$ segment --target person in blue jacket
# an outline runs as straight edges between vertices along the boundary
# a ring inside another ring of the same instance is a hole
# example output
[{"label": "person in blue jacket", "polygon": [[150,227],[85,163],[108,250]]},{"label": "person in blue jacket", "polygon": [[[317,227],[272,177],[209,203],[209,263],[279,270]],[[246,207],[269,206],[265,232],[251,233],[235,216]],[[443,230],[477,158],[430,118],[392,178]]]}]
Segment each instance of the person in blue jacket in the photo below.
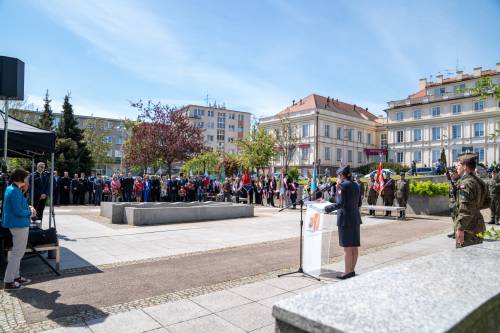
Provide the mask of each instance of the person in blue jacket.
[{"label": "person in blue jacket", "polygon": [[345,262],[345,273],[337,277],[340,279],[347,279],[355,276],[355,268],[358,256],[358,248],[360,245],[360,224],[362,223],[359,208],[362,204],[359,186],[353,181],[349,165],[341,168],[337,171],[338,176],[336,186],[336,190],[335,203],[325,207],[325,212],[329,213],[336,210],[337,212],[337,221],[339,241],[339,245],[344,248]]},{"label": "person in blue jacket", "polygon": [[20,276],[19,268],[21,259],[24,255],[26,248],[29,234],[30,218],[36,216],[37,212],[33,207],[28,205],[28,202],[23,193],[28,189],[28,183],[29,173],[22,169],[15,169],[10,176],[10,184],[5,191],[3,204],[2,219],[2,226],[9,229],[12,236],[12,240],[13,244],[11,253],[5,273],[4,280],[4,289],[9,290],[14,290],[21,289],[23,285],[31,282],[31,280]]}]

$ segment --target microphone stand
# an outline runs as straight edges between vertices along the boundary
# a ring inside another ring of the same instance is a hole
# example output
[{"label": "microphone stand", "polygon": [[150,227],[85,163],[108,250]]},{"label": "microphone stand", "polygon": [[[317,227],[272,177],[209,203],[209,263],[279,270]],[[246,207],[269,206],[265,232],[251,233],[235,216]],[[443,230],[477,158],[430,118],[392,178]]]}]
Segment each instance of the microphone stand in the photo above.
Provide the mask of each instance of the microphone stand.
[{"label": "microphone stand", "polygon": [[[304,199],[308,197],[311,199],[311,194],[308,194],[301,199],[299,200],[300,210],[300,233],[299,262],[299,266],[297,270],[296,271],[280,274],[279,273],[278,277],[286,276],[294,274],[301,274],[306,277],[308,277],[314,279],[321,282],[320,278],[311,275],[307,273],[303,270],[303,223],[304,225],[303,217],[303,213]],[[286,209],[287,209],[295,203],[296,205],[296,201],[285,207],[280,209],[278,212],[280,212]]]}]

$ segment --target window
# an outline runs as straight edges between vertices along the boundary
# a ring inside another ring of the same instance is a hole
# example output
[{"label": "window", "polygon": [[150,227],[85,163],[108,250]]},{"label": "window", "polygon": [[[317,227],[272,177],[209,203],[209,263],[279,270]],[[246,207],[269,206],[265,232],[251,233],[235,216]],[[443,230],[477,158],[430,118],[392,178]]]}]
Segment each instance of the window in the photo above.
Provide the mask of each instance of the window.
[{"label": "window", "polygon": [[118,137],[116,143],[119,144],[123,144],[123,137]]},{"label": "window", "polygon": [[330,137],[330,125],[326,124],[324,126],[324,136],[326,137]]},{"label": "window", "polygon": [[[372,144],[372,135],[373,134],[369,133],[367,135],[367,144],[370,144],[368,145]],[[383,135],[385,135],[384,133]]]},{"label": "window", "polygon": [[107,152],[107,156],[110,157],[112,157],[113,152],[112,149],[109,149]]},{"label": "window", "polygon": [[204,110],[202,109],[197,109],[199,108],[195,109],[194,110],[194,115],[195,117],[199,117],[204,116]]},{"label": "window", "polygon": [[238,121],[244,121],[244,115],[240,114],[239,116],[238,114]]},{"label": "window", "polygon": [[243,133],[244,129],[243,126],[238,126],[237,130],[239,133]]},{"label": "window", "polygon": [[404,153],[402,152],[397,152],[396,155],[396,159],[397,163],[403,163],[404,161]]},{"label": "window", "polygon": [[358,158],[358,163],[361,163],[359,164],[363,163],[362,158],[362,152],[360,151],[357,152]]},{"label": "window", "polygon": [[348,154],[347,160],[348,158],[348,162],[352,162],[352,150],[348,150],[347,153],[348,153],[347,156]]},{"label": "window", "polygon": [[474,102],[474,111],[482,111],[484,107],[484,101],[480,100],[482,101],[478,101]]},{"label": "window", "polygon": [[434,107],[432,107],[432,116],[435,117],[439,117],[440,115],[440,107],[438,106]]},{"label": "window", "polygon": [[325,160],[330,160],[330,147],[325,147],[324,152]]},{"label": "window", "polygon": [[465,84],[460,84],[462,85],[458,85],[454,86],[454,90],[455,92],[459,92],[464,89],[465,89]]},{"label": "window", "polygon": [[421,119],[422,113],[421,115],[421,110],[419,109],[415,110],[413,112],[413,119],[416,120]]},{"label": "window", "polygon": [[403,141],[403,132],[402,130],[398,130],[397,132],[396,130],[396,142],[398,143],[402,143]]},{"label": "window", "polygon": [[228,137],[228,142],[234,142],[234,138]]},{"label": "window", "polygon": [[302,127],[302,137],[309,137],[309,124],[303,124]]},{"label": "window", "polygon": [[396,120],[398,121],[402,121],[404,116],[404,113],[402,112],[397,112],[396,115]]},{"label": "window", "polygon": [[421,140],[421,129],[419,128],[417,128],[413,130],[413,136],[414,142],[420,142]]},{"label": "window", "polygon": [[212,135],[207,135],[207,141],[209,142],[213,142],[214,140],[214,136]]},{"label": "window", "polygon": [[440,140],[441,137],[440,132],[441,128],[439,127],[433,127],[432,130],[432,140]]},{"label": "window", "polygon": [[106,125],[107,130],[108,129],[112,129],[113,127],[113,123],[109,121],[108,121]]},{"label": "window", "polygon": [[452,149],[452,161],[456,161],[458,158],[459,153],[460,155],[460,150],[458,149]]},{"label": "window", "polygon": [[460,114],[461,112],[461,104],[453,104],[452,107],[452,114],[457,115],[455,114]]},{"label": "window", "polygon": [[462,126],[458,124],[454,124],[456,125],[452,125],[452,139],[457,139],[461,138]]},{"label": "window", "polygon": [[234,113],[230,113],[228,116],[228,118],[234,120],[235,118],[235,114]]},{"label": "window", "polygon": [[484,161],[484,148],[474,148],[474,153],[478,154],[478,157],[479,161]]},{"label": "window", "polygon": [[342,138],[343,140],[343,128],[339,127],[338,129],[337,127],[337,139],[341,140]]},{"label": "window", "polygon": [[352,137],[353,129],[347,129],[346,134],[346,138],[347,136],[348,141],[352,141]]},{"label": "window", "polygon": [[309,157],[309,148],[302,148],[301,153],[301,159],[303,160],[307,160]]},{"label": "window", "polygon": [[414,151],[413,156],[415,157],[413,158],[415,162],[421,162],[422,160],[422,155],[421,151]]},{"label": "window", "polygon": [[217,141],[224,141],[225,139],[225,130],[221,129],[217,129]]},{"label": "window", "polygon": [[198,128],[203,128],[204,126],[204,122],[198,122],[197,125]]},{"label": "window", "polygon": [[440,158],[440,150],[436,149],[435,149],[433,150],[432,151],[432,162],[437,162]]},{"label": "window", "polygon": [[217,123],[217,128],[220,129],[225,129],[225,113],[218,112]]},{"label": "window", "polygon": [[474,123],[474,137],[483,137],[484,135],[484,123]]},{"label": "window", "polygon": [[337,161],[341,161],[342,159],[342,149],[337,149],[336,154],[337,155],[336,158]]},{"label": "window", "polygon": [[208,124],[207,122],[207,127],[213,129],[214,127],[214,122],[209,122]]},{"label": "window", "polygon": [[230,132],[234,132],[235,130],[235,125],[228,125],[228,128]]},{"label": "window", "polygon": [[360,130],[359,132],[358,130],[357,135],[358,142],[362,142],[362,136],[363,134]]},{"label": "window", "polygon": [[113,143],[112,136],[108,136],[107,138],[107,142],[105,143],[112,144]]},{"label": "window", "polygon": [[446,88],[444,87],[440,87],[439,90],[439,94],[442,95],[446,93]]},{"label": "window", "polygon": [[208,110],[207,112],[207,116],[210,117],[214,117],[214,111],[212,111]]},{"label": "window", "polygon": [[121,150],[115,150],[114,153],[115,158],[122,158],[123,155]]},{"label": "window", "polygon": [[[381,133],[381,148],[385,149],[387,146],[387,134],[385,133]],[[371,144],[371,134],[369,134],[369,138],[368,136],[369,142],[367,143]]]}]

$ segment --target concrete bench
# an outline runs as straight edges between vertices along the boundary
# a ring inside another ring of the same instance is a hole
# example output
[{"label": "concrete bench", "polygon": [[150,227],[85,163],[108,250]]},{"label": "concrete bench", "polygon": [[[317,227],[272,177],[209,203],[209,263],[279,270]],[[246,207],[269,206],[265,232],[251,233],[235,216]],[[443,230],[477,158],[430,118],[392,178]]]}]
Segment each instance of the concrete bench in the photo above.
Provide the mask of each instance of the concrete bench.
[{"label": "concrete bench", "polygon": [[401,218],[399,216],[399,212],[403,211],[403,212],[407,211],[405,207],[394,206],[370,205],[364,205],[360,207],[363,209],[377,211],[389,211],[398,213],[395,216],[397,220],[402,219],[400,220],[405,220],[405,217]]},{"label": "concrete bench", "polygon": [[449,250],[415,259],[357,276],[353,278],[326,286],[279,302],[273,306],[272,312],[276,322],[276,332],[403,332],[407,333],[476,332],[499,332],[500,324],[500,285],[498,279],[500,272],[499,258],[500,250],[500,241],[481,244],[460,249]]}]

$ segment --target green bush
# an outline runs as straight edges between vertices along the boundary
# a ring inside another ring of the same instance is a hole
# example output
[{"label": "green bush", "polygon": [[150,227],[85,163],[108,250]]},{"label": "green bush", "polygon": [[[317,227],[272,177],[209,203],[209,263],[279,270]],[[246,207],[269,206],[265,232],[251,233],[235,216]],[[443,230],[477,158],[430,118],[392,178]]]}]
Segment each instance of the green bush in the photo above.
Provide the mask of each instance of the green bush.
[{"label": "green bush", "polygon": [[449,187],[448,183],[436,183],[429,181],[422,182],[410,182],[410,193],[416,194],[422,196],[434,197],[435,196],[447,196],[449,193]]},{"label": "green bush", "polygon": [[293,167],[289,168],[287,173],[289,177],[290,177],[294,180],[298,180],[299,175],[299,171],[298,167]]},{"label": "green bush", "polygon": [[[363,175],[367,174],[372,171],[378,169],[379,162],[374,162],[372,163],[366,164],[354,169],[354,172],[359,173]],[[395,171],[398,175],[401,171],[405,172],[409,170],[410,168],[406,166],[402,166],[401,164],[389,162],[383,162],[382,164],[382,168],[387,169],[391,169]]]}]

